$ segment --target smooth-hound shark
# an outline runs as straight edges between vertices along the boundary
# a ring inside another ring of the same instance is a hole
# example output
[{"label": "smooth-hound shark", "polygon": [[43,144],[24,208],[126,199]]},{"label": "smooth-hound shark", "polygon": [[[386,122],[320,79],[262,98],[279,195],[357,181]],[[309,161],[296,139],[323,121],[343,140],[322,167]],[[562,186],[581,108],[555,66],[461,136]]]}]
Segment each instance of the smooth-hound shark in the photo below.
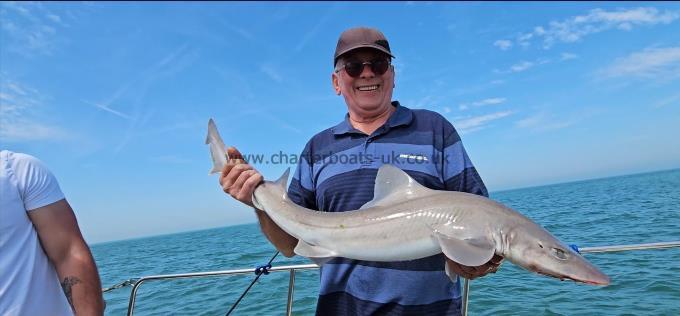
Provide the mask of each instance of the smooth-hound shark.
[{"label": "smooth-hound shark", "polygon": [[[568,279],[593,285],[609,285],[610,278],[535,222],[506,206],[483,196],[461,192],[431,190],[421,185],[400,169],[391,165],[384,165],[378,169],[374,190],[374,198],[357,210],[342,212],[321,212],[304,208],[294,203],[288,198],[286,189],[289,169],[275,182],[265,181],[257,186],[253,194],[253,205],[265,212],[280,228],[299,240],[294,252],[298,255],[308,257],[321,266],[333,257],[343,257],[352,259],[374,261],[402,261],[422,258],[440,253],[459,264],[467,266],[479,266],[487,262],[496,254],[527,270],[561,279]],[[210,173],[220,172],[227,161],[226,148],[212,119],[210,118],[206,142],[209,146],[213,162],[213,168]],[[446,275],[455,280],[456,276],[446,266]]]}]

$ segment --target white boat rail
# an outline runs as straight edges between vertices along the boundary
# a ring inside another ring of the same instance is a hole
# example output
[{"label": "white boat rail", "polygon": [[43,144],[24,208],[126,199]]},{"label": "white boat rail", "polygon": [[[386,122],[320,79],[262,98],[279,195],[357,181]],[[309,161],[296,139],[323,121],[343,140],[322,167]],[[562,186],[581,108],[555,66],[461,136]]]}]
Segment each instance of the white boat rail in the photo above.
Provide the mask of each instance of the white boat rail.
[{"label": "white boat rail", "polygon": [[[133,315],[137,293],[140,286],[147,281],[152,281],[174,279],[204,277],[231,275],[250,274],[254,273],[253,268],[243,269],[202,272],[148,276],[137,279],[133,279],[127,280],[104,290],[105,292],[114,289],[129,285],[132,285],[127,314],[129,316]],[[664,242],[640,244],[588,247],[577,249],[580,253],[593,253],[612,252],[636,250],[657,249],[680,247],[680,241],[674,241],[670,242]],[[277,272],[288,271],[290,276],[287,302],[286,315],[292,315],[292,309],[295,279],[295,272],[299,270],[308,270],[320,268],[315,264],[304,264],[300,265],[275,266],[266,270],[269,272]],[[462,299],[462,315],[467,316],[469,294],[469,280],[464,279]]]}]

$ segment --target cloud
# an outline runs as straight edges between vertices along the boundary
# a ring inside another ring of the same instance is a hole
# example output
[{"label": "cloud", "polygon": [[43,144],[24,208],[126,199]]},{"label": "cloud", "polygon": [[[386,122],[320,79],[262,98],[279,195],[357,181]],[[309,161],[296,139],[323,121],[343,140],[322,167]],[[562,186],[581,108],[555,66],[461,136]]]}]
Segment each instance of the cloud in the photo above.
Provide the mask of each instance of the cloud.
[{"label": "cloud", "polygon": [[62,128],[45,123],[41,116],[40,110],[43,106],[42,99],[43,98],[37,90],[7,79],[0,77],[0,94],[0,139],[5,142],[40,141],[57,141],[64,140],[70,137],[70,134]]},{"label": "cloud", "polygon": [[[511,65],[508,69],[504,70],[494,70],[495,72],[500,73],[506,74],[511,73],[518,73],[523,72],[540,65],[548,64],[554,62],[554,59],[546,58],[540,58],[534,61],[521,61]],[[570,56],[565,60],[564,55],[557,61],[564,61],[576,58]]]},{"label": "cloud", "polygon": [[680,47],[668,47],[666,48],[647,48],[642,51],[633,53],[628,56],[615,60],[612,64],[596,72],[600,77],[605,78],[635,77],[652,79],[669,80],[680,77]]},{"label": "cloud", "polygon": [[43,54],[48,55],[52,53],[56,47],[58,40],[57,33],[60,28],[67,26],[63,21],[59,15],[49,12],[39,3],[1,2],[2,14],[2,19],[0,19],[0,28],[3,34],[3,42],[9,50],[15,53],[28,56],[36,54]]},{"label": "cloud", "polygon": [[68,26],[60,16],[51,12],[47,12],[45,15],[46,18],[52,22],[59,25],[64,27],[68,27]]},{"label": "cloud", "polygon": [[58,15],[54,14],[48,14],[47,17],[49,19],[56,23],[61,23],[61,19]]},{"label": "cloud", "polygon": [[479,107],[483,106],[500,104],[506,101],[506,98],[489,98],[482,100],[469,103],[464,103],[459,105],[459,109],[462,110],[466,110],[470,108],[471,107]]},{"label": "cloud", "polygon": [[496,120],[503,118],[512,114],[512,111],[502,111],[489,114],[473,117],[461,119],[453,119],[455,128],[462,134],[470,133],[476,131],[483,129],[489,123]]},{"label": "cloud", "polygon": [[59,141],[69,138],[69,134],[61,128],[47,125],[40,122],[34,121],[24,118],[10,118],[4,117],[0,119],[1,125],[0,128],[0,138],[7,142],[50,141]]},{"label": "cloud", "polygon": [[507,50],[511,48],[513,44],[512,45],[512,41],[508,40],[498,40],[493,43],[494,46],[498,47],[502,50]]},{"label": "cloud", "polygon": [[416,108],[427,108],[433,106],[433,104],[436,104],[439,98],[436,98],[434,95],[428,94],[417,100],[412,100],[407,102],[409,103],[411,107]]},{"label": "cloud", "polygon": [[260,71],[267,75],[270,78],[274,81],[278,83],[282,83],[283,82],[283,78],[279,71],[269,64],[264,64],[260,66]]},{"label": "cloud", "polygon": [[680,105],[680,94],[677,94],[663,99],[657,102],[654,106],[656,108],[660,108],[670,106],[676,106]]},{"label": "cloud", "polygon": [[574,124],[574,121],[565,121],[556,119],[550,115],[545,112],[538,112],[530,116],[515,122],[516,127],[538,131],[556,130],[568,127]]},{"label": "cloud", "polygon": [[560,57],[560,61],[563,61],[570,60],[578,58],[578,55],[573,54],[569,53],[562,53]]},{"label": "cloud", "polygon": [[522,128],[528,128],[536,126],[540,124],[540,122],[544,120],[544,114],[540,113],[539,114],[535,114],[531,116],[521,120],[515,122],[515,126]]},{"label": "cloud", "polygon": [[113,109],[108,105],[99,103],[94,103],[83,100],[80,100],[95,107],[123,118],[129,120],[133,118],[131,116],[120,112]]},{"label": "cloud", "polygon": [[517,73],[525,71],[535,66],[535,62],[525,61],[520,61],[520,62],[513,64],[510,68],[506,70],[499,71],[497,72],[504,73]]},{"label": "cloud", "polygon": [[[659,24],[669,24],[680,18],[680,11],[661,11],[652,7],[638,7],[640,8],[620,9],[613,11],[607,11],[599,8],[591,10],[585,15],[573,16],[560,21],[554,20],[549,22],[547,26],[537,26],[530,32],[517,35],[515,39],[516,44],[520,46],[526,47],[530,46],[533,41],[542,41],[542,48],[549,49],[556,43],[572,43],[577,42],[589,35],[609,30],[617,30],[629,31],[636,27],[643,26],[651,26]],[[509,49],[509,45],[494,45],[504,50]],[[502,39],[495,42],[502,42]]]}]

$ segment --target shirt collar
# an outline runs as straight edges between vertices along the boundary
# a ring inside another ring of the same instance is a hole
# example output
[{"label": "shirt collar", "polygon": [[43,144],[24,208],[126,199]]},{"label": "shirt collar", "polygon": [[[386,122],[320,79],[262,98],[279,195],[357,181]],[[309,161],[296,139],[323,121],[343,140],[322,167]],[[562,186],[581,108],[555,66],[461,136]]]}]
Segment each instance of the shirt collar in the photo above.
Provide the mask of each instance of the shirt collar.
[{"label": "shirt collar", "polygon": [[[396,108],[395,112],[391,114],[390,118],[388,120],[385,124],[387,127],[391,128],[403,125],[409,125],[413,119],[413,115],[411,110],[405,107],[401,106],[398,101],[394,101],[390,104]],[[351,133],[358,133],[362,134],[364,133],[352,127],[349,121],[349,114],[346,114],[344,120],[337,125],[332,128],[333,134],[336,135],[341,135]]]}]

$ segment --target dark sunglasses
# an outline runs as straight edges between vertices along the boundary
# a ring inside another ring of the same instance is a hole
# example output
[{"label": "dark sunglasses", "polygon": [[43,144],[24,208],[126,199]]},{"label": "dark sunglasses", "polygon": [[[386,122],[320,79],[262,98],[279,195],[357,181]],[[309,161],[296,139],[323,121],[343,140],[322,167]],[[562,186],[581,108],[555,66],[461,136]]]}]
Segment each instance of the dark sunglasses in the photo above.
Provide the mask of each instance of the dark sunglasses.
[{"label": "dark sunglasses", "polygon": [[357,61],[348,61],[340,68],[335,72],[338,72],[344,68],[347,73],[350,77],[358,77],[363,71],[365,65],[370,65],[372,71],[375,75],[379,76],[384,74],[388,70],[390,63],[388,59],[384,58],[377,58],[373,60],[365,62]]}]

